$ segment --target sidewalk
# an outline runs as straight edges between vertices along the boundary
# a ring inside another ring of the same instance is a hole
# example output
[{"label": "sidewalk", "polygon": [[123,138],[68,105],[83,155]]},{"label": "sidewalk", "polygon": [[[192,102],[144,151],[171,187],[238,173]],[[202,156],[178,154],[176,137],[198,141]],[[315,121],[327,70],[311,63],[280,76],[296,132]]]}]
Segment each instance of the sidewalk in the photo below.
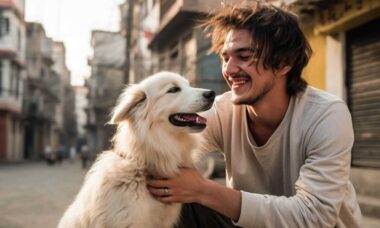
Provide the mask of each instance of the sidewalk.
[{"label": "sidewalk", "polygon": [[43,162],[29,162],[0,164],[0,228],[52,228],[56,227],[59,219],[65,210],[73,200],[79,189],[83,181],[86,170],[82,170],[80,166],[80,161],[77,161],[73,164],[66,160],[60,165],[48,166]]}]

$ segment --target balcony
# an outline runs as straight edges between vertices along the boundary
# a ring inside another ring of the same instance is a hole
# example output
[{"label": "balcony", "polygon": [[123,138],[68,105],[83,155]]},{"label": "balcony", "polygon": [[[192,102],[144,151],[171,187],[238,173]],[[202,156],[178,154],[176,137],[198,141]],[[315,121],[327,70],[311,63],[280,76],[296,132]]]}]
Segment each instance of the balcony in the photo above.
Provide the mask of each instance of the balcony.
[{"label": "balcony", "polygon": [[61,101],[57,94],[57,89],[56,85],[60,84],[55,80],[58,78],[54,76],[48,79],[36,78],[27,78],[27,85],[28,95],[24,97],[24,117],[29,119],[33,119],[46,120],[51,122],[55,122],[55,109],[56,105]]},{"label": "balcony", "polygon": [[194,19],[199,18],[200,15],[204,15],[212,9],[217,8],[220,4],[220,0],[211,0],[207,1],[199,0],[164,0],[160,2],[160,20],[158,29],[155,32],[153,38],[149,44],[149,48],[155,48],[159,46],[159,44],[165,41],[167,36],[171,36],[176,33],[182,28],[185,28],[194,24]]},{"label": "balcony", "polygon": [[22,94],[20,93],[17,94],[17,97],[19,97],[19,99],[17,99],[15,94],[9,90],[7,89],[0,88],[0,110],[3,111],[7,111],[15,113],[21,113],[22,105],[22,100],[20,99]]},{"label": "balcony", "polygon": [[10,9],[15,11],[16,15],[21,19],[24,18],[24,1],[20,0],[0,0],[0,8]]}]

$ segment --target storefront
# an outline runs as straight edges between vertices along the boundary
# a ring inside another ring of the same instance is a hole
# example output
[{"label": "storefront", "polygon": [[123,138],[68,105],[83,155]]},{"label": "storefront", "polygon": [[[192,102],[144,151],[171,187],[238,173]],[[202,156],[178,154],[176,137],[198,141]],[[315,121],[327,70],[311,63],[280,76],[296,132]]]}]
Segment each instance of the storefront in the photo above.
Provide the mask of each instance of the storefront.
[{"label": "storefront", "polygon": [[346,41],[347,69],[346,68],[347,76],[348,98],[347,100],[353,119],[355,135],[355,142],[353,150],[352,165],[371,167],[380,167],[380,18],[378,18],[355,28],[347,32]]},{"label": "storefront", "polygon": [[380,168],[380,0],[347,0],[327,1],[321,0],[306,4],[311,1],[299,1],[304,14],[309,14],[308,20],[303,17],[307,37],[313,49],[314,53],[309,65],[304,72],[306,80],[312,85],[334,94],[346,101],[350,109],[353,120],[355,139],[352,155],[352,166],[374,168]]}]

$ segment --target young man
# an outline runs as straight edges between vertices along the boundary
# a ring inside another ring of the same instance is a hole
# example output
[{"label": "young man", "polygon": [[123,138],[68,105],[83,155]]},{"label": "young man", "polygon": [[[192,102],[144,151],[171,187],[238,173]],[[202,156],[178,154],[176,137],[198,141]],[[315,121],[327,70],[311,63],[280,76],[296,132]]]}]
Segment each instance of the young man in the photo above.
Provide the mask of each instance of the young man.
[{"label": "young man", "polygon": [[[311,49],[300,28],[296,16],[286,10],[269,5],[258,3],[244,7],[226,6],[211,16],[206,23],[206,28],[212,28],[212,50],[220,54],[222,61],[222,69],[223,75],[231,90],[217,98],[213,108],[205,114],[208,119],[208,126],[203,133],[207,142],[203,151],[218,150],[225,154],[227,188],[204,178],[195,169],[183,168],[176,178],[165,180],[154,179],[148,182],[148,188],[157,199],[165,203],[198,203],[185,205],[183,213],[184,219],[190,221],[193,227],[239,226],[246,227],[360,227],[361,215],[356,199],[355,191],[349,179],[351,152],[354,138],[350,113],[343,101],[327,93],[308,86],[301,76],[301,72],[306,65],[311,54]],[[225,222],[219,219],[209,220],[213,225],[209,225],[201,219],[205,214],[203,206],[212,209],[228,218]],[[187,227],[189,222],[181,222],[181,226]]]}]

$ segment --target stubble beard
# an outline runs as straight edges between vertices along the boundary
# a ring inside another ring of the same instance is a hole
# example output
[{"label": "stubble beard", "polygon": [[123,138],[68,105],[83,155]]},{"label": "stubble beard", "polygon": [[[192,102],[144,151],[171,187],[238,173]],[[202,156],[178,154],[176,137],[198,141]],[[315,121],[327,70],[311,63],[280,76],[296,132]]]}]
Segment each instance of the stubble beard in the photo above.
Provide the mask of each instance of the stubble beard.
[{"label": "stubble beard", "polygon": [[270,84],[266,85],[262,91],[258,94],[254,96],[250,97],[243,98],[239,99],[233,99],[232,101],[234,105],[250,105],[252,106],[258,103],[266,94],[270,92],[273,87],[273,80]]}]

